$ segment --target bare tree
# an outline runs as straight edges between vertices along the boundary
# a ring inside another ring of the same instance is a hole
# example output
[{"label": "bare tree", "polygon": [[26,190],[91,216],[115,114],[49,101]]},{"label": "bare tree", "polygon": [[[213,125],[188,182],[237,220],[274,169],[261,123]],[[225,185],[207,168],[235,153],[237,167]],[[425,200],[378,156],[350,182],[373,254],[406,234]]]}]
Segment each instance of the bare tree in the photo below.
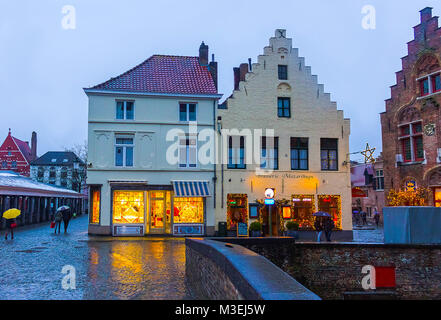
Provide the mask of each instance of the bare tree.
[{"label": "bare tree", "polygon": [[79,159],[83,161],[84,165],[80,165],[79,169],[73,168],[72,175],[72,189],[78,192],[81,192],[86,184],[87,172],[87,164],[88,144],[86,139],[83,144],[77,144],[71,147],[64,147],[65,151],[72,152],[78,156]]}]

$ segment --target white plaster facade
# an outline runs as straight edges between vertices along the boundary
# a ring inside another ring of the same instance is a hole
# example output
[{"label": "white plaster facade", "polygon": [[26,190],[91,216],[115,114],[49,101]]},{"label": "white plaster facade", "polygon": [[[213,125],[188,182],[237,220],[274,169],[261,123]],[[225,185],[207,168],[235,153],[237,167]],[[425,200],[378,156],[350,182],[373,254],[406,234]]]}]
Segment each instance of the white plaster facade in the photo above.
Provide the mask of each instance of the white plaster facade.
[{"label": "white plaster facade", "polygon": [[[292,48],[292,39],[286,37],[286,31],[279,29],[269,41],[269,46],[265,46],[263,55],[259,55],[257,62],[252,64],[252,68],[246,73],[244,81],[240,81],[238,89],[226,100],[227,109],[219,109],[218,114],[221,118],[219,125],[224,129],[274,129],[274,135],[279,138],[279,169],[267,176],[256,175],[257,164],[248,164],[246,169],[228,169],[226,164],[217,167],[217,197],[216,224],[227,219],[227,194],[247,194],[249,203],[256,202],[256,199],[264,199],[264,188],[276,188],[276,199],[292,199],[292,195],[305,194],[315,195],[315,208],[317,208],[317,195],[339,195],[341,199],[342,219],[341,224],[342,230],[352,230],[351,205],[351,186],[349,156],[350,120],[344,118],[343,111],[337,109],[336,103],[330,100],[330,94],[324,92],[324,86],[318,83],[317,76],[311,74],[311,68],[305,65],[305,59],[299,56],[298,48]],[[305,137],[309,139],[309,170],[296,171],[291,170],[290,149],[290,137]],[[321,170],[320,145],[320,138],[338,138],[338,171],[325,171]],[[289,97],[291,101],[291,118],[279,118],[277,111],[277,97]],[[278,80],[278,65],[287,65],[288,80]],[[246,144],[245,149],[250,148]]]}]

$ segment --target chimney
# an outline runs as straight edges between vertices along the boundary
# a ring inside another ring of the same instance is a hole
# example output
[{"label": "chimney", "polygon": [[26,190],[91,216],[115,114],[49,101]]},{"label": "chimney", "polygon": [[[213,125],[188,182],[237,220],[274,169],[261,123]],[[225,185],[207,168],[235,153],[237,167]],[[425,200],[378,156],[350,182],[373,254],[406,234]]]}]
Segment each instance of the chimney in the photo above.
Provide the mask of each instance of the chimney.
[{"label": "chimney", "polygon": [[37,157],[37,135],[35,131],[33,133],[32,131],[31,146],[31,157],[32,161],[36,159]]},{"label": "chimney", "polygon": [[216,89],[218,89],[218,65],[216,61],[215,62],[214,54],[212,54],[212,60],[209,64],[209,70],[210,72],[215,85]]},{"label": "chimney", "polygon": [[434,9],[430,7],[426,7],[420,11],[421,17],[421,23],[429,21],[432,17],[432,9]]},{"label": "chimney", "polygon": [[209,47],[202,42],[199,49],[199,61],[200,65],[204,66],[208,66],[208,59]]},{"label": "chimney", "polygon": [[235,67],[234,69],[233,67],[234,77],[234,90],[239,90],[240,74],[240,68]]},{"label": "chimney", "polygon": [[240,64],[240,81],[245,81],[245,76],[248,72],[248,65],[247,63],[244,63]]},{"label": "chimney", "polygon": [[252,59],[250,58],[248,58],[249,70],[251,73],[252,69]]}]

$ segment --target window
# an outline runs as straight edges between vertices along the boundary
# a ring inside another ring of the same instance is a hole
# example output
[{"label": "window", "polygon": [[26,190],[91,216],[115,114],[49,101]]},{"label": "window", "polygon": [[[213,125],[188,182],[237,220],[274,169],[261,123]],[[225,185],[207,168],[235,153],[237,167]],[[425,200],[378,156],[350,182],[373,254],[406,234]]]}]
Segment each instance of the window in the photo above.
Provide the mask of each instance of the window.
[{"label": "window", "polygon": [[249,206],[249,218],[252,219],[258,219],[259,217],[259,204],[257,203],[250,203]]},{"label": "window", "polygon": [[51,163],[56,163],[57,159],[56,158],[52,158],[54,159],[51,159]]},{"label": "window", "polygon": [[245,136],[229,136],[228,145],[228,162],[227,169],[246,169],[245,158]]},{"label": "window", "polygon": [[121,120],[133,120],[134,118],[134,102],[132,101],[117,101],[116,112],[116,119]]},{"label": "window", "polygon": [[11,167],[13,168],[17,168],[17,162],[16,161],[12,161],[11,163]]},{"label": "window", "polygon": [[324,171],[337,171],[338,169],[338,139],[322,138],[321,141],[321,169]]},{"label": "window", "polygon": [[382,169],[378,169],[377,171],[376,169],[376,173],[375,182],[376,190],[384,190],[384,174]]},{"label": "window", "polygon": [[430,93],[429,90],[429,80],[430,79],[426,78],[419,81],[420,85],[420,95],[423,96],[428,95]]},{"label": "window", "polygon": [[400,134],[399,139],[401,146],[403,157],[404,162],[424,161],[424,147],[423,142],[422,121],[416,122],[400,126],[399,129]]},{"label": "window", "polygon": [[435,73],[437,74],[432,74],[418,80],[419,88],[420,92],[420,96],[425,96],[441,91],[441,74],[439,73]]},{"label": "window", "polygon": [[314,195],[292,195],[292,211],[293,217],[292,215],[293,220],[299,224],[300,229],[307,230],[314,230],[314,224],[315,218],[313,215],[315,208],[315,200]]},{"label": "window", "polygon": [[334,222],[336,231],[337,230],[341,230],[341,197],[338,195],[318,195],[318,207],[319,211],[323,211],[329,213]]},{"label": "window", "polygon": [[91,191],[91,208],[90,223],[95,224],[99,224],[100,212],[100,190],[97,188],[92,188]]},{"label": "window", "polygon": [[435,92],[441,91],[441,74],[437,74],[432,76],[431,75],[432,85],[432,91]]},{"label": "window", "polygon": [[182,121],[196,121],[196,104],[194,103],[181,103],[179,106],[179,120]]},{"label": "window", "polygon": [[54,167],[50,167],[49,172],[49,183],[51,184],[55,184],[56,174],[56,168]]},{"label": "window", "polygon": [[179,167],[184,168],[197,168],[197,135],[186,135],[184,136],[180,136],[179,139]]},{"label": "window", "polygon": [[127,137],[117,137],[116,139],[115,150],[115,164],[116,166],[125,167],[132,167],[133,165],[133,151],[134,149],[133,138]]},{"label": "window", "polygon": [[294,170],[308,170],[308,138],[291,138],[291,169]]},{"label": "window", "polygon": [[6,161],[2,161],[2,168],[7,168],[7,162]]},{"label": "window", "polygon": [[288,78],[288,70],[287,65],[278,65],[278,76],[279,80],[287,80]]},{"label": "window", "polygon": [[261,154],[261,165],[260,165],[262,169],[267,169],[278,170],[278,137],[262,137]]},{"label": "window", "polygon": [[115,224],[124,223],[128,224],[139,223],[144,223],[144,191],[113,191],[113,223]]},{"label": "window", "polygon": [[287,118],[291,117],[291,111],[290,102],[290,98],[278,98],[278,117],[287,117]]},{"label": "window", "polygon": [[203,198],[199,197],[175,197],[173,202],[174,208],[173,218],[173,222],[178,224],[185,223],[204,223],[204,209]]}]

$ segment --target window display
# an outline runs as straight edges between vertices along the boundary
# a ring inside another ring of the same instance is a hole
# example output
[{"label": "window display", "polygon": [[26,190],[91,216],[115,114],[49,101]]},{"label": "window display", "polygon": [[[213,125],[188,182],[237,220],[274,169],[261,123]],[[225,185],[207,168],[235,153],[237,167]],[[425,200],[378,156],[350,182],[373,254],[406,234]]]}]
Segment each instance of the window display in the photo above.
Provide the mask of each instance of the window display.
[{"label": "window display", "polygon": [[314,229],[313,225],[315,220],[313,214],[315,211],[314,195],[292,195],[293,216],[293,220],[299,224],[299,228],[305,230],[312,230]]},{"label": "window display", "polygon": [[331,216],[334,222],[335,226],[336,229],[340,230],[342,229],[341,220],[341,200],[340,196],[336,195],[319,195],[318,197],[318,201],[319,211],[323,211],[329,213]]},{"label": "window display", "polygon": [[174,200],[174,214],[173,221],[175,224],[184,223],[204,223],[204,212],[203,197],[175,197]]},{"label": "window display", "polygon": [[248,199],[246,194],[227,194],[227,230],[237,230],[237,223],[244,223],[248,224]]},{"label": "window display", "polygon": [[123,224],[144,223],[144,191],[114,191],[113,196],[113,223],[118,224]]},{"label": "window display", "polygon": [[100,204],[100,191],[98,190],[92,190],[92,206],[91,223],[94,224],[99,224]]}]

